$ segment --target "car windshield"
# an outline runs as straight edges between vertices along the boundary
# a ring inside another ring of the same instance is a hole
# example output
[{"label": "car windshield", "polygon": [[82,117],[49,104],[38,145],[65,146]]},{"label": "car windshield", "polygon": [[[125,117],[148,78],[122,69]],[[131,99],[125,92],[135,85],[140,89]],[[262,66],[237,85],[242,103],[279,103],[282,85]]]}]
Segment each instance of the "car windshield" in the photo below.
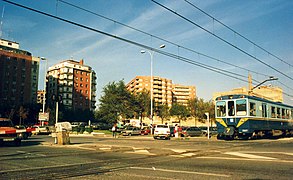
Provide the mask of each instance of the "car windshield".
[{"label": "car windshield", "polygon": [[124,129],[128,130],[132,130],[134,128],[131,126],[129,126]]},{"label": "car windshield", "polygon": [[168,125],[157,125],[157,128],[169,128]]},{"label": "car windshield", "polygon": [[0,127],[13,127],[13,125],[11,121],[3,120],[5,121],[0,121]]},{"label": "car windshield", "polygon": [[203,126],[201,127],[200,128],[200,129],[205,130],[207,130],[207,127]]}]

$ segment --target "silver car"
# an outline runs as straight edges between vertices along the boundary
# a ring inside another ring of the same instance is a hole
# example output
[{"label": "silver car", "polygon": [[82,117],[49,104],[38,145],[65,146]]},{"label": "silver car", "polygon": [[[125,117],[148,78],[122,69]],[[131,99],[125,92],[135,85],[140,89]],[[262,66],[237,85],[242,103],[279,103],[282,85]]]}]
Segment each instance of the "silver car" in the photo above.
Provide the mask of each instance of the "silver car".
[{"label": "silver car", "polygon": [[181,136],[186,137],[198,136],[202,136],[203,135],[203,131],[198,127],[183,127],[182,130]]},{"label": "silver car", "polygon": [[141,133],[141,129],[138,127],[129,126],[127,127],[121,131],[121,133],[124,137],[125,136],[140,135]]}]

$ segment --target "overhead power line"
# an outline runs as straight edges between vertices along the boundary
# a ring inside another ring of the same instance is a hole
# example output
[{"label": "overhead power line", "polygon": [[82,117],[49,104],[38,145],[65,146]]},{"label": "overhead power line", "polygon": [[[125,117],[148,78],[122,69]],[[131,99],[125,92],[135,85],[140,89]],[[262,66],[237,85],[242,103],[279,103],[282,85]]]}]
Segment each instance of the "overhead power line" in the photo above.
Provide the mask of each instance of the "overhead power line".
[{"label": "overhead power line", "polygon": [[60,2],[75,8],[81,10],[99,17],[115,23],[128,28],[130,29],[141,33],[152,37],[165,42],[186,50],[196,54],[218,62],[244,70],[248,72],[264,76],[268,77],[272,76],[270,75],[264,74],[259,72],[248,69],[231,63],[225,61],[218,58],[213,57],[200,52],[194,50],[183,46],[170,41],[160,37],[154,35],[141,30],[125,24],[113,19],[107,17],[97,13],[81,7],[65,1],[63,0],[58,0],[58,2]]},{"label": "overhead power line", "polygon": [[158,5],[174,14],[179,17],[183,19],[197,27],[210,34],[220,40],[236,49],[243,53],[259,62],[264,65],[270,68],[286,77],[291,80],[293,80],[293,78],[287,75],[281,71],[272,66],[258,58],[249,53],[242,49],[238,47],[226,40],[210,31],[196,23],[182,15],[169,8],[158,2],[154,0],[150,0],[153,2]]},{"label": "overhead power line", "polygon": [[[120,37],[103,31],[86,26],[66,19],[59,17],[53,15],[42,11],[29,7],[7,0],[1,0],[3,1],[10,4],[35,12],[39,14],[53,18],[85,29],[104,35],[124,42],[137,46],[142,48],[147,49],[172,58],[190,64],[209,70],[226,76],[240,81],[247,82],[249,81],[239,77],[239,74],[235,73],[232,73],[236,76],[231,75],[231,72],[227,71],[207,65],[192,60],[184,57],[167,52],[154,48],[151,47],[137,42]],[[293,96],[292,96],[288,94],[288,96],[293,97]]]},{"label": "overhead power line", "polygon": [[281,58],[275,55],[262,47],[246,37],[233,29],[227,25],[223,23],[222,22],[211,15],[209,14],[205,11],[200,8],[189,1],[187,0],[183,0],[187,3],[198,10],[203,13],[209,17],[213,19],[213,21],[215,21],[222,25],[237,35],[249,42],[260,49],[277,59],[291,67],[293,67],[293,65],[287,62]]},{"label": "overhead power line", "polygon": [[[242,79],[236,76],[240,76],[245,77],[245,76],[235,73],[214,67],[201,63],[192,60],[187,58],[170,53],[162,51],[140,43],[130,40],[111,34],[103,31],[86,26],[60,17],[35,9],[7,0],[1,0],[3,1],[16,6],[35,12],[52,18],[57,19],[64,22],[83,28],[100,34],[128,43],[142,48],[147,49],[172,58],[191,64],[207,69],[211,71],[216,72],[218,73],[241,81],[248,82],[247,80]],[[236,75],[234,76],[230,75],[232,74]]]}]

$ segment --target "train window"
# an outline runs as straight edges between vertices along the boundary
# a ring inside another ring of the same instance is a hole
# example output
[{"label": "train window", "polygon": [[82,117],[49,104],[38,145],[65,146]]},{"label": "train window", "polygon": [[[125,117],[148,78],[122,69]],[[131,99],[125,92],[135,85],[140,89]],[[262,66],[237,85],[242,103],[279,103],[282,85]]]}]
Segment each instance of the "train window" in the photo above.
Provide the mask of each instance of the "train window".
[{"label": "train window", "polygon": [[289,119],[290,117],[290,110],[286,109],[285,112],[286,110],[285,115],[285,119]]},{"label": "train window", "polygon": [[264,102],[262,105],[262,117],[267,117],[267,106]]},{"label": "train window", "polygon": [[276,117],[276,108],[272,106],[271,109],[271,117],[274,118]]},{"label": "train window", "polygon": [[216,103],[217,117],[222,117],[226,116],[226,102],[224,101],[219,101]]},{"label": "train window", "polygon": [[252,102],[250,102],[250,116],[256,116],[256,104]]},{"label": "train window", "polygon": [[282,119],[285,119],[286,114],[285,113],[285,109],[282,108],[281,110],[282,114],[281,118],[282,116]]},{"label": "train window", "polygon": [[281,117],[281,113],[280,108],[277,107],[276,115],[278,119],[279,118]]},{"label": "train window", "polygon": [[236,115],[239,116],[245,116],[247,113],[246,103],[246,99],[241,99],[243,100],[236,100]]},{"label": "train window", "polygon": [[228,101],[228,115],[230,116],[234,116],[235,114],[235,110],[234,101]]}]

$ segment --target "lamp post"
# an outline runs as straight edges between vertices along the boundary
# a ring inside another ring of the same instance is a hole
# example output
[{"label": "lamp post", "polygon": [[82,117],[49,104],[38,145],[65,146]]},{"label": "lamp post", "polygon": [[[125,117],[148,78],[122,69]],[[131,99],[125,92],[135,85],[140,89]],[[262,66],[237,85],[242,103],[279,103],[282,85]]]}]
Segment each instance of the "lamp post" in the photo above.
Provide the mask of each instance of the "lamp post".
[{"label": "lamp post", "polygon": [[255,86],[249,90],[249,94],[250,94],[254,91],[253,90],[266,82],[271,81],[278,80],[278,78],[271,76],[270,75],[269,79],[267,79]]},{"label": "lamp post", "polygon": [[[151,58],[150,61],[150,68],[151,78],[150,76],[151,80],[150,81],[151,85],[150,90],[151,88],[151,95],[150,110],[151,111],[150,114],[151,122],[153,125],[153,59],[154,53],[153,49],[152,51],[141,50],[141,52],[142,54],[147,52],[149,53]],[[165,45],[163,44],[159,46],[161,47],[159,48],[165,48]],[[152,131],[151,134],[153,133]]]},{"label": "lamp post", "polygon": [[205,114],[207,117],[207,122],[208,124],[207,129],[207,133],[208,139],[210,139],[209,130],[210,125],[209,118],[209,113],[207,111]]},{"label": "lamp post", "polygon": [[42,57],[40,57],[41,60],[45,60],[46,62],[44,73],[44,89],[43,104],[43,110],[42,108],[43,115],[45,113],[45,109],[46,97],[46,75],[47,71],[46,73],[47,70],[48,62],[46,58]]}]

